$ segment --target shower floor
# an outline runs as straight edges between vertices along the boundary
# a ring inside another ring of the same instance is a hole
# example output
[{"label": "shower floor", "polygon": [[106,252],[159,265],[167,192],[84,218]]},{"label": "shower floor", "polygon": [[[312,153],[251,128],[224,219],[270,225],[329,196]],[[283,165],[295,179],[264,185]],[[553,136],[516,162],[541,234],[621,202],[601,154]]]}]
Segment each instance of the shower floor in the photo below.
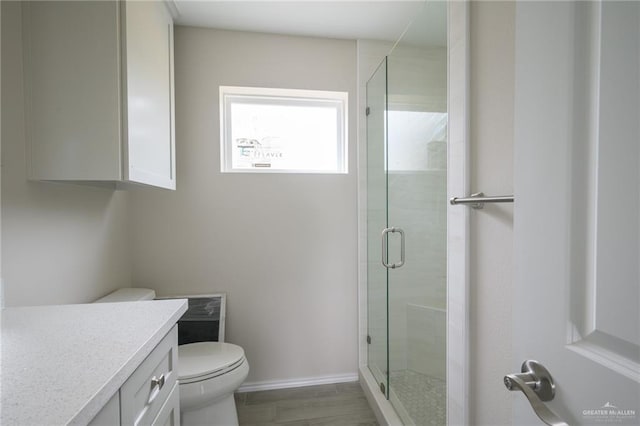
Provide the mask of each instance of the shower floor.
[{"label": "shower floor", "polygon": [[390,386],[393,391],[401,402],[404,408],[417,426],[442,426],[446,424],[446,381],[409,370],[391,371],[390,380]]}]

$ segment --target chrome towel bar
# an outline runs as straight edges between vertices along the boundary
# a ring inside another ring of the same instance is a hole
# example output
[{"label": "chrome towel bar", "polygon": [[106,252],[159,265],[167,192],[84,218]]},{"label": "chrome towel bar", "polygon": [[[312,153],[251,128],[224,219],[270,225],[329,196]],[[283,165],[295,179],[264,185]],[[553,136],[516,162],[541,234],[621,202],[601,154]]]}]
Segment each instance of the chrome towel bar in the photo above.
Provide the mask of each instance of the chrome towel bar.
[{"label": "chrome towel bar", "polygon": [[481,209],[484,207],[484,203],[501,203],[514,202],[514,195],[504,196],[486,196],[481,192],[472,194],[470,197],[454,197],[450,199],[450,205],[468,204],[475,209]]}]

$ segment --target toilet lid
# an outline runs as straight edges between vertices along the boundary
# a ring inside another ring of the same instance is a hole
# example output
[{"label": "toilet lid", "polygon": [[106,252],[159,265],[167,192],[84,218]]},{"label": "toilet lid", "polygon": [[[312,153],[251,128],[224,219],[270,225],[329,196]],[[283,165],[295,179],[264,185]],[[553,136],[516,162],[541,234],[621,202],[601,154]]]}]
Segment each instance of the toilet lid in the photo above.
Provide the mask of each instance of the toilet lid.
[{"label": "toilet lid", "polygon": [[178,375],[180,380],[186,380],[208,375],[232,366],[240,361],[244,358],[244,351],[242,347],[230,343],[210,342],[198,342],[178,346]]}]

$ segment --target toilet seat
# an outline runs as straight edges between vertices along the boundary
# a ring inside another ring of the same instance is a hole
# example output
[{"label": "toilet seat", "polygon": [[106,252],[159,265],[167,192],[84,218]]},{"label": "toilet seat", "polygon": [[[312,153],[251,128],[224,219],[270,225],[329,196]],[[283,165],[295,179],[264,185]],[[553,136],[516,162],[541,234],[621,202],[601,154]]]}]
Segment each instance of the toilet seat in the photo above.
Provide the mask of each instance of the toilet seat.
[{"label": "toilet seat", "polygon": [[178,379],[181,384],[185,384],[197,382],[210,379],[230,372],[242,365],[245,361],[244,350],[239,346],[230,343],[210,342],[199,342],[182,345],[178,347]]}]

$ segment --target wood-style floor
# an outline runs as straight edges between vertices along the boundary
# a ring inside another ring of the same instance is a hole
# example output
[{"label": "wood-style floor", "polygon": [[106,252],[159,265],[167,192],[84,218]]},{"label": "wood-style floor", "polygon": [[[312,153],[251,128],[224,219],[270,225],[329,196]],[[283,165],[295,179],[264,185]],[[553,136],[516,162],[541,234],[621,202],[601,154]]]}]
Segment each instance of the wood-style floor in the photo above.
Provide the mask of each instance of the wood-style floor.
[{"label": "wood-style floor", "polygon": [[244,393],[236,393],[236,403],[240,426],[268,426],[276,425],[299,426],[378,426],[376,419],[358,382],[336,384]]}]

